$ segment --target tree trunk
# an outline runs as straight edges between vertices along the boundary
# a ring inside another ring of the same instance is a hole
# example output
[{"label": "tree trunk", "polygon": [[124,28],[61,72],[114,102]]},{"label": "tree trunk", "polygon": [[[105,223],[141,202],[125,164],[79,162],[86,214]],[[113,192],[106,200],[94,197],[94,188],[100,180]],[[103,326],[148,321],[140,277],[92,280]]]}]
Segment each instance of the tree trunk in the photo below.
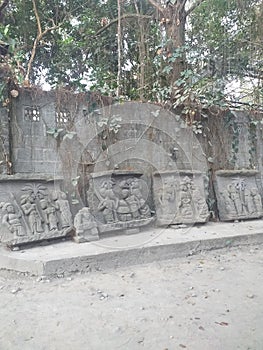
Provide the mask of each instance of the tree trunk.
[{"label": "tree trunk", "polygon": [[[171,57],[176,50],[183,47],[185,44],[185,34],[186,14],[184,2],[182,0],[174,5],[170,5],[166,8],[164,12],[165,20],[165,27],[168,45],[167,43],[167,50],[168,50],[167,54]],[[180,78],[182,71],[184,71],[186,67],[186,62],[185,54],[182,52],[181,56],[176,59],[173,64],[173,68],[170,74],[169,79],[169,83],[172,87],[176,81]]]},{"label": "tree trunk", "polygon": [[117,0],[118,12],[118,17],[117,34],[118,52],[118,64],[117,81],[117,85],[116,96],[119,97],[120,97],[121,93],[121,81],[122,63],[122,50],[121,46],[122,40],[121,21],[121,0]]},{"label": "tree trunk", "polygon": [[[145,23],[143,18],[138,17],[139,36],[138,48],[139,50],[139,84],[138,88],[139,92],[139,98],[142,102],[143,101],[145,96],[145,69],[146,61],[145,63],[146,57],[146,53],[145,32]],[[137,4],[134,0],[134,5],[138,16],[140,15],[139,9]]]}]

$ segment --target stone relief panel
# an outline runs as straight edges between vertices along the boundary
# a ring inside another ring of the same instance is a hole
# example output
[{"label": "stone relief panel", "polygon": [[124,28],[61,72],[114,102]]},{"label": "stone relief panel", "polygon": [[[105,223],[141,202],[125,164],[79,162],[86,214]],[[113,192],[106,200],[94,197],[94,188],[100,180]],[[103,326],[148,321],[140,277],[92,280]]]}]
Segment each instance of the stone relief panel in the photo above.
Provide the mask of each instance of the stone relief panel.
[{"label": "stone relief panel", "polygon": [[68,200],[66,194],[50,184],[34,183],[21,185],[21,181],[13,185],[13,189],[20,187],[16,191],[1,193],[2,197],[6,200],[0,203],[0,210],[2,226],[1,229],[1,243],[9,247],[18,246],[23,244],[36,242],[49,239],[64,237],[68,235],[73,230],[73,220]]},{"label": "stone relief panel", "polygon": [[194,223],[202,223],[207,221],[209,217],[209,213],[205,195],[204,182],[204,175],[198,172],[182,171],[173,172],[169,171],[154,173],[153,182],[154,201],[155,203],[157,218],[157,224],[161,225],[178,224],[183,223],[187,224]]},{"label": "stone relief panel", "polygon": [[245,170],[241,171],[230,170],[228,171],[216,171],[216,177],[215,188],[219,213],[220,220],[227,221],[229,220],[259,218],[263,216],[262,200],[256,183],[256,171]]},{"label": "stone relief panel", "polygon": [[89,206],[98,223],[99,231],[104,232],[143,226],[151,223],[154,219],[154,211],[150,199],[149,186],[142,178],[142,174],[140,173],[120,171],[113,172],[105,172],[97,174],[93,174],[90,180],[90,184],[87,196]]}]

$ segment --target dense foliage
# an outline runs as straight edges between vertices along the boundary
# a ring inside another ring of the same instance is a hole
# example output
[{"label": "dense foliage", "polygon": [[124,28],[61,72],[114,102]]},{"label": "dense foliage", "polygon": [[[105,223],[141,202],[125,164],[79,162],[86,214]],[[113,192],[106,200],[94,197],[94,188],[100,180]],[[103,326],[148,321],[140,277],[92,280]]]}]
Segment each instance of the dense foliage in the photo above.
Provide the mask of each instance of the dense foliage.
[{"label": "dense foliage", "polygon": [[263,61],[262,28],[263,6],[260,0],[82,0],[4,0],[0,5],[0,73],[2,78],[0,89],[8,84],[12,87],[16,84],[27,86],[47,82],[53,87],[62,86],[78,91],[95,90],[113,96],[159,102],[173,108],[184,106],[184,113],[192,115],[204,108],[214,105],[226,106],[243,104],[255,108],[261,108],[263,95],[262,89]]}]

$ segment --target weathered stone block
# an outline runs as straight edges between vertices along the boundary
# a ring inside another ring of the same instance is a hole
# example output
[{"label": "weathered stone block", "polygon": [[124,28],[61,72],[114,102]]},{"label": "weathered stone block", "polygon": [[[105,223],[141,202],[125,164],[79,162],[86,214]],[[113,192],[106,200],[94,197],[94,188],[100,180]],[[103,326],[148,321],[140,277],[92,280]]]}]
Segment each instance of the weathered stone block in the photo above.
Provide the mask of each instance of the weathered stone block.
[{"label": "weathered stone block", "polygon": [[126,171],[115,171],[113,172],[109,172],[95,173],[91,175],[87,197],[88,197],[88,205],[97,221],[99,232],[103,232],[119,230],[124,230],[136,227],[144,226],[154,221],[153,213],[154,213],[150,200],[151,194],[150,185],[144,179],[142,173]]},{"label": "weathered stone block", "polygon": [[238,219],[248,219],[263,217],[262,200],[257,186],[256,179],[257,171],[251,170],[221,170],[216,172],[215,188],[219,213],[220,220],[226,221]]},{"label": "weathered stone block", "polygon": [[161,225],[178,224],[182,223],[189,224],[206,222],[209,217],[209,213],[205,195],[204,180],[204,174],[188,170],[182,170],[178,171],[169,171],[154,173],[153,182],[153,188],[157,219],[157,224]]},{"label": "weathered stone block", "polygon": [[60,191],[60,187],[61,179],[49,179],[42,176],[29,176],[16,174],[9,176],[0,176],[0,183],[1,202],[0,219],[1,221],[0,238],[1,243],[9,247],[17,246],[28,243],[32,243],[45,240],[64,237],[72,231],[73,227],[72,217],[70,207],[68,201],[64,192]]}]

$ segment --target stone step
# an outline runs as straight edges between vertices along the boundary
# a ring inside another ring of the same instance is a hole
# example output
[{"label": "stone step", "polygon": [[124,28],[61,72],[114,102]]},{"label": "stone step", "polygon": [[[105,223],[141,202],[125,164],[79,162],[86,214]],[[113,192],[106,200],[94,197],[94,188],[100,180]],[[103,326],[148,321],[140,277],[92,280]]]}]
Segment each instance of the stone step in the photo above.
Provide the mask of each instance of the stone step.
[{"label": "stone step", "polygon": [[114,269],[123,266],[129,266],[182,257],[197,254],[202,251],[245,245],[263,244],[263,220],[249,220],[251,221],[238,222],[214,223],[210,222],[204,225],[193,226],[181,225],[174,226],[167,228],[150,228],[146,231],[137,234],[127,235],[121,235],[102,238],[100,241],[77,244],[71,241],[62,242],[55,244],[16,251],[10,251],[3,247],[0,248],[0,269],[4,269],[21,272],[39,276],[65,275],[77,272],[88,272],[96,270],[103,270]]}]

